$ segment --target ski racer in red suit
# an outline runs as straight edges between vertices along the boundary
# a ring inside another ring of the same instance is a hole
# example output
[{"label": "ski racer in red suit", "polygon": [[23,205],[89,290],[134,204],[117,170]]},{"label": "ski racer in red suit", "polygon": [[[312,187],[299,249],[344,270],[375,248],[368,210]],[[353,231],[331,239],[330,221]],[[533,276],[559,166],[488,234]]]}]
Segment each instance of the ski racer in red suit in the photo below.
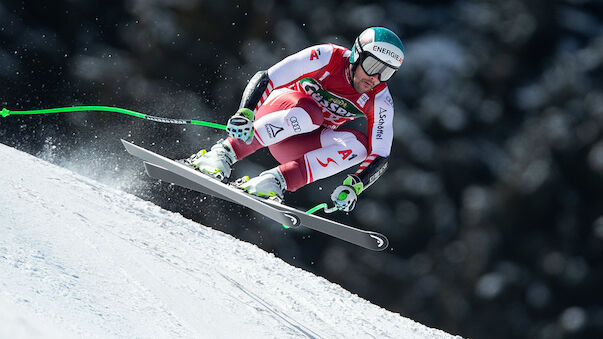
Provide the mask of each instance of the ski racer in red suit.
[{"label": "ski racer in red suit", "polygon": [[[347,176],[342,185],[334,190],[331,197],[338,209],[349,212],[354,208],[358,195],[378,179],[386,169],[393,139],[393,125],[394,105],[386,83],[401,66],[404,56],[404,47],[397,35],[388,29],[380,27],[372,27],[365,30],[357,37],[351,50],[331,44],[312,46],[288,57],[268,69],[257,73],[249,82],[243,94],[239,111],[229,119],[227,126],[229,137],[213,146],[209,152],[202,150],[186,160],[188,164],[205,173],[222,180],[228,179],[233,164],[263,147],[268,147],[275,159],[280,162],[279,166],[263,172],[255,178],[238,180],[237,186],[251,194],[282,199],[284,190],[294,191],[307,184],[330,176],[360,164],[356,172]],[[358,130],[340,127],[343,123],[361,117],[368,121],[366,134]]]}]

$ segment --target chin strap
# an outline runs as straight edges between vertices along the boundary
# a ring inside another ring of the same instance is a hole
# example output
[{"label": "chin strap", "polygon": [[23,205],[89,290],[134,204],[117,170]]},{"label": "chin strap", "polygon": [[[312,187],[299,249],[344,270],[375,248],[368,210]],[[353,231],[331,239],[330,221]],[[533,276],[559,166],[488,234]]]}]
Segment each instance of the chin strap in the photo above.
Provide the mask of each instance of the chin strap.
[{"label": "chin strap", "polygon": [[354,86],[354,74],[359,64],[357,60],[355,63],[351,63],[350,65],[351,67],[349,68],[350,74],[350,85],[351,83],[352,88],[356,88]]}]

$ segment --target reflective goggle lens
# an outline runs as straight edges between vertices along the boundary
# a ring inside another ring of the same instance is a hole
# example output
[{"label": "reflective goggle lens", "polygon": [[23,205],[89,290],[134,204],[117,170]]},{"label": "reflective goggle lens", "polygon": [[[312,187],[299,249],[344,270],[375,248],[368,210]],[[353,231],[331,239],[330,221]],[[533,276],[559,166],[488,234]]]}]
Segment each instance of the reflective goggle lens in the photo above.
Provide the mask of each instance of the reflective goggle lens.
[{"label": "reflective goggle lens", "polygon": [[367,75],[372,76],[378,74],[380,82],[384,82],[390,79],[396,71],[395,69],[371,56],[372,55],[367,55],[362,61],[361,65],[363,70]]}]

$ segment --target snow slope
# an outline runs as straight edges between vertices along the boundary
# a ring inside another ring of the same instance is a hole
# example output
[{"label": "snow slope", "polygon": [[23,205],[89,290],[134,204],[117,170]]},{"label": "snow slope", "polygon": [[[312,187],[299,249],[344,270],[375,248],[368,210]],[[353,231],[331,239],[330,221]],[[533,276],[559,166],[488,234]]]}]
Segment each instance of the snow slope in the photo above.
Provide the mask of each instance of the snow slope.
[{"label": "snow slope", "polygon": [[60,337],[187,338],[447,338],[451,336],[439,330],[431,329],[372,304],[321,278],[292,266],[252,245],[198,224],[136,197],[111,188],[21,152],[0,144],[0,338]]}]

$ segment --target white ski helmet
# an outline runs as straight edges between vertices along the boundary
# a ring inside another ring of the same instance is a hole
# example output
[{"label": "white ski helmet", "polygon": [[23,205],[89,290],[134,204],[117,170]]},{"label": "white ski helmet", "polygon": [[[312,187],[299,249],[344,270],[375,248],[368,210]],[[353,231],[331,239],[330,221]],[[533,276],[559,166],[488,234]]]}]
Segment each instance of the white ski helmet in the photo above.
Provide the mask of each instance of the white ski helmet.
[{"label": "white ski helmet", "polygon": [[353,72],[359,64],[368,75],[373,75],[378,74],[381,82],[389,80],[401,65],[404,59],[404,47],[399,37],[389,29],[382,27],[370,27],[362,32],[355,41],[348,61],[353,65]]}]

